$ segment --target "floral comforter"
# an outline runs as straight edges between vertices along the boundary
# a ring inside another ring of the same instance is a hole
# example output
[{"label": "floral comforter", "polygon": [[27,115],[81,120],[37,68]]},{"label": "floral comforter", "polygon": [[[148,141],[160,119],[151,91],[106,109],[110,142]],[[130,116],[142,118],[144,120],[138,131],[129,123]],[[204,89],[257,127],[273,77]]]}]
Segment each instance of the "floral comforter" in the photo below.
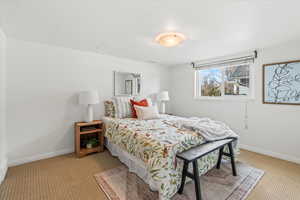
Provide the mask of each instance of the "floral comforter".
[{"label": "floral comforter", "polygon": [[[160,200],[168,200],[177,192],[180,186],[183,163],[179,160],[176,159],[176,154],[205,142],[204,138],[200,135],[188,129],[180,129],[173,125],[171,121],[183,119],[179,117],[167,115],[163,115],[162,119],[150,120],[139,120],[130,118],[124,119],[105,118],[106,130],[105,135],[111,143],[118,145],[121,148],[144,162],[147,169],[150,174],[153,181],[157,184]],[[215,151],[198,160],[199,170],[200,174],[204,174],[216,164],[218,155],[218,151]]]}]

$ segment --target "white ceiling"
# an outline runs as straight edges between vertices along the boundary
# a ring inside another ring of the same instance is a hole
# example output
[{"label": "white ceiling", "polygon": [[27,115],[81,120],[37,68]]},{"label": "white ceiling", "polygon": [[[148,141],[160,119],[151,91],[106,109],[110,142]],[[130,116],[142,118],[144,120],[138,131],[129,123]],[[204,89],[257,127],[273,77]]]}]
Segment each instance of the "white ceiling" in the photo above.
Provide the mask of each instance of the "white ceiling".
[{"label": "white ceiling", "polygon": [[[0,0],[0,25],[8,36],[20,39],[91,51],[143,61],[152,61],[164,64],[171,65],[235,53],[242,51],[274,45],[289,40],[300,38],[300,23],[299,0],[174,0],[39,0]],[[165,31],[175,31],[185,34],[188,40],[179,46],[171,48],[162,47],[154,42],[155,35]]]}]

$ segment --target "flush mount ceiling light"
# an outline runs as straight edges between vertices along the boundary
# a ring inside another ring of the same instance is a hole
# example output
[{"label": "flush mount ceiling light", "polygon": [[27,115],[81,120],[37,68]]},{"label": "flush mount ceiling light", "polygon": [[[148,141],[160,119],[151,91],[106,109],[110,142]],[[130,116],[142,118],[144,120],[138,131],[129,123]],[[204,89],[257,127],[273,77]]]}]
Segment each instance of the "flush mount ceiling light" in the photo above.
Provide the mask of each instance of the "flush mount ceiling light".
[{"label": "flush mount ceiling light", "polygon": [[158,35],[155,39],[156,42],[163,46],[168,47],[172,47],[177,45],[184,41],[186,38],[183,34],[174,32],[169,32],[167,33],[163,33]]}]

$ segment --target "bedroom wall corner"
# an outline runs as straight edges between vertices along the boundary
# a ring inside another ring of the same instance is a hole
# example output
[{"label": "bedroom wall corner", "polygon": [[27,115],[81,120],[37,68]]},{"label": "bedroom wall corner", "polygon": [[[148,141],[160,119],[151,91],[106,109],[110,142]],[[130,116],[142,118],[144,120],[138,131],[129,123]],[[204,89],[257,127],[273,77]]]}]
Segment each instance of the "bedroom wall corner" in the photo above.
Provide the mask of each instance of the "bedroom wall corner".
[{"label": "bedroom wall corner", "polygon": [[4,33],[0,27],[0,184],[4,179],[6,174],[7,168],[6,144],[6,37]]}]

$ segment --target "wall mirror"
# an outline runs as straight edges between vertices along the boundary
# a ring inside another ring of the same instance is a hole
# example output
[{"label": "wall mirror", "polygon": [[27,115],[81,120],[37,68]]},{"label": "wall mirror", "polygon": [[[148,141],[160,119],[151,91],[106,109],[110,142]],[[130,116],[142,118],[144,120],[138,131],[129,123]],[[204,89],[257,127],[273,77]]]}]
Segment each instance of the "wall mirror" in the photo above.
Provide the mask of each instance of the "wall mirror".
[{"label": "wall mirror", "polygon": [[123,72],[119,72],[115,71],[114,74],[114,95],[117,96],[124,96],[139,95],[141,91],[141,74],[135,73]]}]

